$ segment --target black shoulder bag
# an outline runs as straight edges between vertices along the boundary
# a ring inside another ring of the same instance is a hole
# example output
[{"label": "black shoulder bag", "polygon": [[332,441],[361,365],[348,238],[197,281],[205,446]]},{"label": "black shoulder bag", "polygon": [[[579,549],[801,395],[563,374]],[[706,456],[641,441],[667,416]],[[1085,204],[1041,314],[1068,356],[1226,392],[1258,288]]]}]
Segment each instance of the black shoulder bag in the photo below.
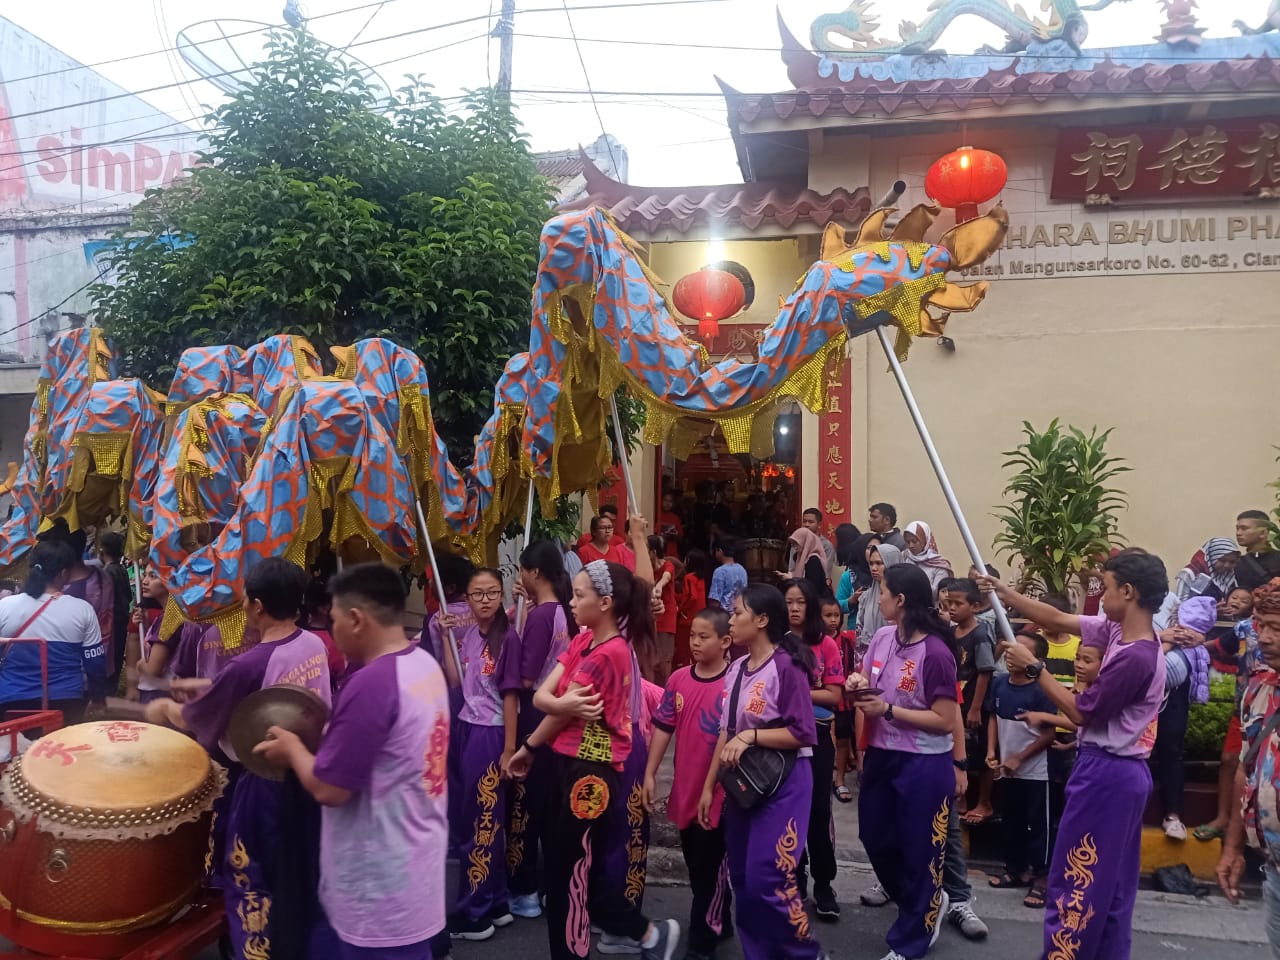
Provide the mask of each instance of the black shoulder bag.
[{"label": "black shoulder bag", "polygon": [[[718,772],[718,779],[728,795],[744,810],[749,810],[778,791],[793,769],[797,754],[797,750],[782,750],[749,744],[740,756],[736,767],[721,766]],[[730,738],[737,735],[738,701],[746,664],[736,676],[728,707],[729,719],[727,728]]]}]

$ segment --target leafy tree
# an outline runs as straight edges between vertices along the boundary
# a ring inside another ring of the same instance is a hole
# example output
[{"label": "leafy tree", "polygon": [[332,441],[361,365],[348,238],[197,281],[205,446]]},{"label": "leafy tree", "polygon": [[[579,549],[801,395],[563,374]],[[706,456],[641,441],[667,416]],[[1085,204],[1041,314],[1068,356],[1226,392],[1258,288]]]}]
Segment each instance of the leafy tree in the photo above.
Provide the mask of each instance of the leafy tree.
[{"label": "leafy tree", "polygon": [[1005,529],[995,538],[996,545],[1007,549],[1023,559],[1025,581],[1038,580],[1046,591],[1067,593],[1073,581],[1082,581],[1118,540],[1116,511],[1126,503],[1122,492],[1108,485],[1120,474],[1129,470],[1121,458],[1110,456],[1105,448],[1112,430],[1099,433],[1095,426],[1088,435],[1074,426],[1061,427],[1057,418],[1041,433],[1028,422],[1022,424],[1026,440],[1004,455],[1009,458],[1002,466],[1014,471],[1004,492],[1007,502],[996,510]]},{"label": "leafy tree", "polygon": [[438,428],[458,463],[469,459],[473,436],[490,411],[494,385],[511,353],[527,348],[531,287],[536,270],[539,232],[550,211],[551,191],[536,169],[510,104],[491,90],[467,94],[453,113],[418,79],[387,99],[301,29],[275,33],[252,83],[212,113],[204,164],[169,188],[151,191],[134,216],[114,260],[118,283],[93,288],[97,318],[117,347],[126,369],[164,390],[183,348],[223,343],[247,346],[275,333],[304,334],[327,357],[330,346],[383,335],[420,353],[432,378],[432,409]]}]

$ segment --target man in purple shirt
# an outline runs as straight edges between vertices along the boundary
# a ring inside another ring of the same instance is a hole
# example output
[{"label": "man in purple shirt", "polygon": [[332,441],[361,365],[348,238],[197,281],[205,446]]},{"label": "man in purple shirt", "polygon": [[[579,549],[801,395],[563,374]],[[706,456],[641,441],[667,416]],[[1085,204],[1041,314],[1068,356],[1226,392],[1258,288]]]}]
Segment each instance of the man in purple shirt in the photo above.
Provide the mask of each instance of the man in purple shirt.
[{"label": "man in purple shirt", "polygon": [[328,703],[331,689],[326,650],[320,637],[297,628],[296,621],[307,582],[303,570],[282,558],[267,558],[248,570],[244,585],[246,622],[261,638],[256,645],[228,661],[202,695],[185,705],[164,697],[147,704],[147,720],[189,731],[213,756],[230,761],[232,783],[227,804],[220,812],[215,837],[225,839],[225,850],[214,850],[213,866],[219,872],[226,903],[230,935],[236,960],[311,958],[326,954],[323,945],[331,935],[317,901],[319,817],[318,805],[303,793],[296,780],[271,781],[244,771],[230,744],[228,730],[232,714],[243,698],[269,685],[288,684],[307,687]]},{"label": "man in purple shirt", "polygon": [[324,955],[337,960],[431,960],[433,939],[445,926],[445,856],[448,836],[446,783],[450,717],[445,677],[433,657],[407,640],[401,625],[406,598],[398,573],[376,563],[348,568],[331,582],[334,639],[355,669],[343,686],[318,754],[313,755],[293,733],[274,726],[255,750],[278,766],[290,769],[323,808],[320,896],[330,922],[341,941],[339,952]]},{"label": "man in purple shirt", "polygon": [[1022,667],[1067,719],[1079,728],[1080,753],[1066,788],[1066,799],[1048,879],[1043,956],[1128,957],[1130,952],[1132,917],[1139,877],[1142,816],[1153,784],[1145,759],[1150,755],[1165,684],[1165,663],[1152,621],[1168,591],[1168,574],[1160,558],[1132,547],[1113,556],[1104,565],[1103,617],[1074,616],[1023,596],[987,577],[983,582],[1012,607],[1051,632],[1077,634],[1085,644],[1107,645],[1099,678],[1078,697],[1056,679],[1026,646],[1015,645],[1005,654],[1010,667]]}]

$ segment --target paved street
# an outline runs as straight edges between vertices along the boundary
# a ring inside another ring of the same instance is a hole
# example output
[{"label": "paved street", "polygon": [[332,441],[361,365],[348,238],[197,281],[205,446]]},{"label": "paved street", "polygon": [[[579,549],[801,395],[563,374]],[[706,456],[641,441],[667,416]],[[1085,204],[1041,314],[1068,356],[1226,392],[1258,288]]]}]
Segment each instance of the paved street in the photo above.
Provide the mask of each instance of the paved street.
[{"label": "paved street", "polygon": [[[1261,903],[1255,901],[1234,909],[1217,895],[1203,900],[1143,892],[1136,915],[1133,960],[1167,960],[1172,957],[1243,960],[1267,960]],[[980,892],[976,909],[991,924],[992,934],[986,943],[968,943],[952,927],[945,930],[932,956],[942,960],[1008,958],[1012,960],[1027,960],[1040,955],[1042,914],[1023,908],[1020,895],[1004,891]],[[871,909],[860,907],[856,893],[872,882],[869,868],[862,864],[842,864],[836,884],[844,915],[839,925],[815,924],[815,933],[835,960],[879,960],[887,950],[882,937],[894,918],[893,908]],[[455,944],[454,960],[485,960],[501,956],[505,960],[521,960],[546,957],[545,929],[541,921],[518,920],[485,944]],[[649,887],[645,905],[652,914],[686,920],[689,901],[687,890],[669,886]],[[727,943],[720,951],[720,960],[741,960],[737,943]],[[985,879],[974,874],[974,880],[985,884]]]}]

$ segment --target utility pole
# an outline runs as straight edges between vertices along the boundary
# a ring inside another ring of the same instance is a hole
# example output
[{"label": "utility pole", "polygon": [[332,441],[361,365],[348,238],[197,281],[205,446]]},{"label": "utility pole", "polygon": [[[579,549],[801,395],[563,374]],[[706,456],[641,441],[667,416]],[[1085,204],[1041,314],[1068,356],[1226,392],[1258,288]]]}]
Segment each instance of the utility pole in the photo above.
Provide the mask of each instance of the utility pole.
[{"label": "utility pole", "polygon": [[509,99],[512,87],[512,72],[515,6],[515,0],[502,0],[500,19],[492,32],[500,38],[500,60],[497,87],[500,94]]}]

